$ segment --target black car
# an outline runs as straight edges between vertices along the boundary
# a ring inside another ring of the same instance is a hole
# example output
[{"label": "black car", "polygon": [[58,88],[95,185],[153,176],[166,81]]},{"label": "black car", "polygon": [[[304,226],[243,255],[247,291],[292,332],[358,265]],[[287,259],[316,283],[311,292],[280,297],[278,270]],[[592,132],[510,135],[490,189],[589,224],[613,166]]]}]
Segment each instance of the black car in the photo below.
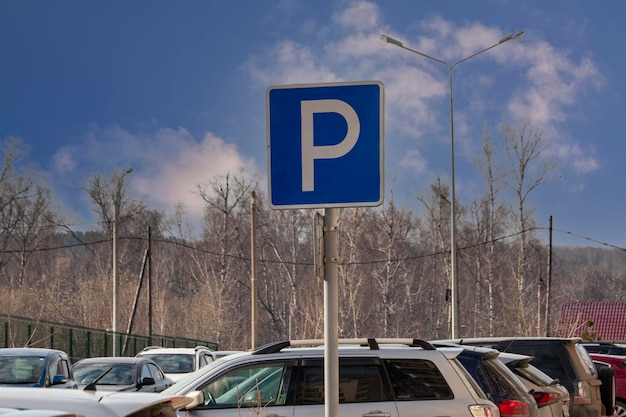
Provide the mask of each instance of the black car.
[{"label": "black car", "polygon": [[23,387],[62,388],[76,389],[77,385],[72,376],[71,363],[66,353],[60,350],[43,348],[27,348],[0,348],[0,386]]},{"label": "black car", "polygon": [[626,356],[626,345],[607,342],[586,342],[581,345],[590,353],[594,353],[614,355],[622,356]]},{"label": "black car", "polygon": [[147,358],[135,357],[97,357],[83,359],[77,362],[71,367],[80,388],[86,390],[121,391],[161,392],[172,385],[173,381],[165,375],[155,362]]}]

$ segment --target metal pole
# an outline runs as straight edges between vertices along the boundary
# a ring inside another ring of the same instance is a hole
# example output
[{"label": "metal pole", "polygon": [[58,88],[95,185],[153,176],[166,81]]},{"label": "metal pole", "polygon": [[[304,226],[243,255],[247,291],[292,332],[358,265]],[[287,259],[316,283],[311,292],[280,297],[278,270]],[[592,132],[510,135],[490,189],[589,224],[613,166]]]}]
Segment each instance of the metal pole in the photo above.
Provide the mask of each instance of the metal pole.
[{"label": "metal pole", "polygon": [[152,245],[151,236],[151,228],[149,225],[147,229],[148,235],[148,292],[148,325],[149,345],[152,345],[151,341],[153,332],[153,306],[152,302],[153,298],[152,289],[152,264],[151,260],[152,256],[151,249]]},{"label": "metal pole", "polygon": [[118,355],[118,340],[117,336],[118,328],[118,305],[119,301],[118,298],[119,294],[117,258],[118,245],[117,244],[117,231],[119,190],[119,181],[118,179],[114,199],[114,211],[112,231],[113,237],[112,259],[113,265],[113,296],[112,335],[112,356],[114,357]]},{"label": "metal pole", "polygon": [[256,260],[256,246],[255,242],[256,238],[256,193],[252,190],[251,197],[251,207],[250,205],[251,213],[251,266],[250,270],[251,276],[251,320],[252,324],[251,335],[251,346],[253,350],[257,346],[258,338],[258,314],[257,310],[258,302],[255,266]]},{"label": "metal pole", "polygon": [[456,236],[456,198],[455,175],[455,150],[454,121],[453,81],[452,72],[454,67],[503,43],[521,36],[524,32],[520,31],[514,35],[509,35],[503,38],[497,43],[472,54],[452,64],[410,48],[406,46],[400,41],[385,35],[381,36],[382,40],[389,43],[446,66],[449,71],[450,122],[451,144],[451,216],[450,239],[450,284],[451,288],[450,325],[451,338],[457,338],[459,326],[458,319],[458,309],[459,305],[458,294],[457,253]]},{"label": "metal pole", "polygon": [[325,338],[324,353],[325,399],[325,417],[338,417],[339,397],[339,368],[338,345],[338,233],[338,208],[326,208],[325,210],[323,235],[324,235],[324,331]]},{"label": "metal pole", "polygon": [[113,216],[112,235],[113,245],[112,249],[113,289],[113,298],[112,302],[113,306],[112,319],[112,331],[113,335],[112,339],[112,356],[117,356],[119,352],[118,328],[119,290],[118,265],[117,256],[118,258],[117,227],[122,188],[125,175],[132,173],[134,169],[130,168],[122,173],[116,180],[115,188],[113,198],[114,212]]},{"label": "metal pole", "polygon": [[452,72],[453,66],[448,66],[449,72],[449,83],[450,123],[451,145],[451,225],[450,229],[451,275],[450,280],[451,284],[451,338],[457,338],[459,325],[458,320],[458,298],[457,263],[456,259],[457,255],[456,244],[456,203],[455,170],[455,147],[454,124],[454,111],[453,88],[453,76]]}]

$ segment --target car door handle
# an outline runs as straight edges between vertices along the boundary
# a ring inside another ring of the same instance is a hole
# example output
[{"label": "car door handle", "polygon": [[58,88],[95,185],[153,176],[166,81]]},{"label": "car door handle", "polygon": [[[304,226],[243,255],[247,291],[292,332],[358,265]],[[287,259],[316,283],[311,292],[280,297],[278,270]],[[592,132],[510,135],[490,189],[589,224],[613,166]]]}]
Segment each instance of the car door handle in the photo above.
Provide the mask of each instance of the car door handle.
[{"label": "car door handle", "polygon": [[378,410],[372,410],[374,411],[369,411],[369,412],[362,415],[364,417],[391,417],[391,413]]}]

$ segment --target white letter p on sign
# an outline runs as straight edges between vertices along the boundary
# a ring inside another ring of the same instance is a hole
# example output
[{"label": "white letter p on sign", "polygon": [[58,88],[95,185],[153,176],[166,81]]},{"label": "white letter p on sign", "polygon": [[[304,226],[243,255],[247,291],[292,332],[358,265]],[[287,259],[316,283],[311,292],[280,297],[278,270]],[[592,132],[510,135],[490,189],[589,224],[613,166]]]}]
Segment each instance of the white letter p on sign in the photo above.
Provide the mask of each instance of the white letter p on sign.
[{"label": "white letter p on sign", "polygon": [[[358,116],[353,107],[343,101],[335,99],[325,99],[323,100],[305,100],[301,101],[301,123],[302,191],[314,191],[314,161],[318,159],[333,159],[342,157],[350,151],[355,145],[358,139],[360,132],[360,124]],[[314,145],[314,113],[338,113],[346,120],[347,126],[347,131],[345,137],[338,143],[333,145],[317,146]]]}]

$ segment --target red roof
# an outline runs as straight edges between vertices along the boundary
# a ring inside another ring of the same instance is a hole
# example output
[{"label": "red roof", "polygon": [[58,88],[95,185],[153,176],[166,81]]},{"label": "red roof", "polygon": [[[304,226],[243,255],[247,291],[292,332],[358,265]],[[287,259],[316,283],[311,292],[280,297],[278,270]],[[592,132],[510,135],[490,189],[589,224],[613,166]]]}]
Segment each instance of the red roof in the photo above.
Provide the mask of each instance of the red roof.
[{"label": "red roof", "polygon": [[[618,302],[567,302],[562,304],[560,308],[558,332],[558,336],[581,336],[585,330],[591,333],[596,333],[598,341],[626,341],[626,302],[620,301]],[[593,322],[593,326],[588,326],[589,322]]]}]

